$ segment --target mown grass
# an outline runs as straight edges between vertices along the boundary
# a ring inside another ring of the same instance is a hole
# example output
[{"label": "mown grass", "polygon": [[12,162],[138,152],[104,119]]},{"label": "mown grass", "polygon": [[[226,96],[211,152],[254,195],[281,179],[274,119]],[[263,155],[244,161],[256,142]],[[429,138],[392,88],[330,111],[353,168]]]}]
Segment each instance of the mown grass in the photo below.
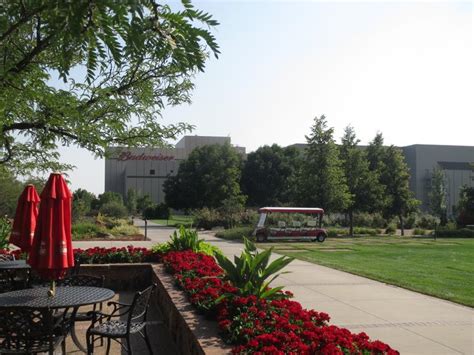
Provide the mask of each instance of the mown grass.
[{"label": "mown grass", "polygon": [[193,223],[193,216],[187,215],[171,215],[169,219],[168,220],[164,219],[156,219],[151,221],[153,222],[162,225],[173,227],[178,227],[182,225],[186,227],[191,227]]},{"label": "mown grass", "polygon": [[287,242],[258,244],[263,248],[274,247],[275,252],[295,257],[299,259],[327,266],[367,277],[473,307],[474,303],[474,239],[421,239],[391,236],[378,237],[347,238],[327,239],[323,244],[306,242],[302,243]]}]

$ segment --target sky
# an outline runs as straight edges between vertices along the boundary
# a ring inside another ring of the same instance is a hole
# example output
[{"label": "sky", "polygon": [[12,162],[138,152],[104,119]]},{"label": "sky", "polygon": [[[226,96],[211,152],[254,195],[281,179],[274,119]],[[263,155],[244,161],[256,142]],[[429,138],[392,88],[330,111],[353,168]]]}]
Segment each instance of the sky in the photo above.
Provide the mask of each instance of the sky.
[{"label": "sky", "polygon": [[[304,142],[314,118],[323,114],[327,117],[329,126],[335,128],[335,138],[338,142],[346,125],[353,125],[362,145],[368,143],[379,132],[383,132],[385,143],[400,146],[419,144],[473,145],[474,117],[474,44],[474,2],[380,1],[359,2],[321,1],[243,1],[193,1],[196,7],[212,14],[221,23],[214,33],[222,50],[218,59],[210,58],[204,73],[196,75],[192,104],[166,108],[161,119],[163,123],[188,122],[196,126],[192,134],[211,136],[230,136],[233,144],[245,147],[249,153],[261,146],[276,143],[283,146]],[[86,151],[74,148],[61,148],[62,161],[75,164],[77,168],[69,173],[72,189],[84,188],[97,194],[104,191],[104,160],[95,159]]]}]

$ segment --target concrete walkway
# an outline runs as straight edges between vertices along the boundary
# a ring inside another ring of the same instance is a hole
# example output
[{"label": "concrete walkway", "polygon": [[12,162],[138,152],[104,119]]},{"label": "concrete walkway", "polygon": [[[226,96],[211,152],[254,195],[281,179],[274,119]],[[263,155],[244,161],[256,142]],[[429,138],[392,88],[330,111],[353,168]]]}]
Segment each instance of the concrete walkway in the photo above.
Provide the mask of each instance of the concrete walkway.
[{"label": "concrete walkway", "polygon": [[[378,339],[387,343],[404,354],[474,354],[474,309],[358,276],[302,261],[296,260],[285,269],[291,273],[282,275],[274,282],[274,286],[283,285],[295,294],[295,299],[305,307],[328,313],[331,317],[331,323],[348,328],[354,332],[365,332],[373,339]],[[216,238],[212,232],[203,232],[200,236],[220,248],[229,258],[241,252],[243,244]],[[148,236],[152,241],[133,242],[134,246],[150,247],[154,243],[167,241],[173,229],[149,224]],[[96,242],[75,242],[73,246],[83,248],[99,244]],[[129,245],[131,242],[99,242],[116,246]]]}]

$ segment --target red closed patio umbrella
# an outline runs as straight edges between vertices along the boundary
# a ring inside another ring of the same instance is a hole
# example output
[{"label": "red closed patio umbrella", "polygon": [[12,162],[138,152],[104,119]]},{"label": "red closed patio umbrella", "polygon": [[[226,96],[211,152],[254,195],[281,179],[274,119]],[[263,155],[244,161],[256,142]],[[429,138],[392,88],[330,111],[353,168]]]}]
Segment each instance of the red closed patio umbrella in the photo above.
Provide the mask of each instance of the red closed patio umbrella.
[{"label": "red closed patio umbrella", "polygon": [[28,261],[32,268],[36,270],[41,277],[51,280],[51,292],[54,296],[55,280],[63,278],[67,270],[74,266],[74,258],[72,246],[71,229],[71,211],[72,195],[64,179],[60,173],[52,173],[49,178],[41,194],[41,200],[38,218],[34,236],[33,242]]},{"label": "red closed patio umbrella", "polygon": [[38,205],[40,201],[40,198],[34,186],[30,184],[25,187],[25,188],[19,198],[17,206],[11,236],[10,234],[9,242],[19,247],[24,252],[29,252],[32,242],[37,220],[38,212]]}]

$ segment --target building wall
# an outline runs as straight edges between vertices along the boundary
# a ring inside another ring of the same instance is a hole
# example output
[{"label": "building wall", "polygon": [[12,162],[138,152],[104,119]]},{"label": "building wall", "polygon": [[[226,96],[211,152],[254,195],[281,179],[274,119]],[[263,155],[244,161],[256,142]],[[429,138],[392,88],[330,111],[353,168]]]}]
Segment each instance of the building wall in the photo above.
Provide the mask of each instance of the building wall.
[{"label": "building wall", "polygon": [[[105,161],[105,191],[111,191],[119,193],[125,198],[127,192],[131,187],[140,195],[144,195],[148,194],[155,203],[159,203],[164,202],[163,184],[168,177],[176,175],[180,162],[188,157],[192,150],[199,146],[215,144],[230,144],[230,137],[190,136],[185,136],[176,144],[175,148],[134,148],[116,147],[108,149],[109,156]],[[245,148],[239,147],[235,147],[236,151],[245,155]]]},{"label": "building wall", "polygon": [[474,188],[474,172],[471,165],[474,163],[474,147],[464,146],[421,145],[415,145],[403,148],[404,151],[415,152],[415,163],[412,167],[411,159],[406,159],[411,171],[411,182],[410,186],[414,192],[417,199],[422,200],[422,209],[426,211],[429,210],[429,194],[430,190],[432,173],[434,168],[439,168],[444,172],[447,185],[447,206],[449,215],[453,214],[453,207],[457,205],[459,201],[459,191],[463,184]]}]

